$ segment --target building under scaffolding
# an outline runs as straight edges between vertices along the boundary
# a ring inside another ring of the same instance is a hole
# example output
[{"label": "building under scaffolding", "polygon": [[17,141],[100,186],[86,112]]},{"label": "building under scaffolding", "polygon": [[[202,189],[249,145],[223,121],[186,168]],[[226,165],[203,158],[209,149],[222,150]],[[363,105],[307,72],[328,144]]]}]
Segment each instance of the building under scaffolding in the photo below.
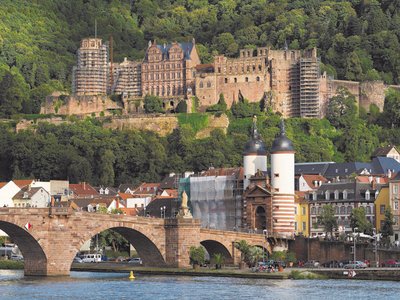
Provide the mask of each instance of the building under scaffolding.
[{"label": "building under scaffolding", "polygon": [[77,53],[78,59],[77,65],[73,69],[73,76],[72,85],[73,93],[79,95],[102,95],[107,93],[109,84],[108,83],[109,79],[108,60],[109,54],[108,43],[103,44],[101,39],[95,38],[88,38],[81,41],[81,45]]},{"label": "building under scaffolding", "polygon": [[201,226],[207,228],[225,230],[237,230],[241,227],[242,211],[243,177],[243,168],[227,168],[223,169],[213,169],[185,178],[181,178],[179,182],[179,196],[180,198],[184,189],[190,200],[189,204],[194,218],[201,220]]}]

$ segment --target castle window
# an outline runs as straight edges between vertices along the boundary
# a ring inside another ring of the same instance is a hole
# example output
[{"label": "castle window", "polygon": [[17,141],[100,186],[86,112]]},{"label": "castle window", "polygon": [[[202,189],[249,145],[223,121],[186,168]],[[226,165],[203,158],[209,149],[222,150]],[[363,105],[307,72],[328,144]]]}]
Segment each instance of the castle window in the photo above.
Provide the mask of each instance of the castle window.
[{"label": "castle window", "polygon": [[237,83],[237,78],[234,78],[234,83]]},{"label": "castle window", "polygon": [[207,83],[207,87],[210,88],[211,86],[211,82],[209,80]]},{"label": "castle window", "polygon": [[249,80],[247,76],[245,79],[245,82],[249,82]]},{"label": "castle window", "polygon": [[228,78],[225,78],[224,81],[226,83],[228,83]]},{"label": "castle window", "polygon": [[180,78],[180,73],[177,73],[177,78]]},{"label": "castle window", "polygon": [[248,67],[246,69],[248,73],[250,70],[250,66],[246,66]]},{"label": "castle window", "polygon": [[274,173],[275,178],[276,177],[279,177],[279,173]]},{"label": "castle window", "polygon": [[203,82],[200,82],[199,87],[199,88],[203,88],[204,86]]},{"label": "castle window", "polygon": [[258,65],[258,70],[261,71],[262,70],[262,66],[260,65]]},{"label": "castle window", "polygon": [[254,64],[253,66],[253,71],[257,70],[256,69],[256,66]]},{"label": "castle window", "polygon": [[232,67],[231,68],[230,66],[229,71],[232,72]]},{"label": "castle window", "polygon": [[218,73],[221,73],[221,69],[222,68],[218,67]]},{"label": "castle window", "polygon": [[260,81],[260,77],[258,75],[256,78],[257,83],[258,82]]}]

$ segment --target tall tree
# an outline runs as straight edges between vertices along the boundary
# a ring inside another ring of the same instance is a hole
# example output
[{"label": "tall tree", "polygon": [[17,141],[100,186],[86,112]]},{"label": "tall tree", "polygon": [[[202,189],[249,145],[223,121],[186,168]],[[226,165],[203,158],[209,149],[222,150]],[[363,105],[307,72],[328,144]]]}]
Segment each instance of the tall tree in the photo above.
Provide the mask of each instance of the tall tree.
[{"label": "tall tree", "polygon": [[335,216],[335,210],[333,206],[329,204],[323,206],[322,209],[321,213],[318,217],[318,224],[323,226],[327,237],[329,232],[331,238],[334,230],[338,227],[337,223],[337,219]]}]

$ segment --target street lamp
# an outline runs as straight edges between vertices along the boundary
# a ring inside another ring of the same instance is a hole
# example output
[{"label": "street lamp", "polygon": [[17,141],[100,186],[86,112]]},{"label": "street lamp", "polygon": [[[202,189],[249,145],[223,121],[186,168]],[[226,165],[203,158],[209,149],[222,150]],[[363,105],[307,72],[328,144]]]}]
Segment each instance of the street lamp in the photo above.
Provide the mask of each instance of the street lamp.
[{"label": "street lamp", "polygon": [[377,233],[376,228],[373,228],[374,242],[374,246],[375,260],[376,266],[378,269],[379,265],[378,250],[378,239],[379,235]]},{"label": "street lamp", "polygon": [[354,256],[353,263],[355,263],[356,259],[356,234],[355,236],[357,229],[358,231],[358,227],[355,227],[353,230],[353,243],[354,241],[353,252]]},{"label": "street lamp", "polygon": [[263,263],[265,263],[265,250],[267,249],[268,245],[267,239],[268,237],[268,231],[269,230],[265,229],[263,231],[264,238],[265,236],[266,247],[267,248],[263,249]]}]

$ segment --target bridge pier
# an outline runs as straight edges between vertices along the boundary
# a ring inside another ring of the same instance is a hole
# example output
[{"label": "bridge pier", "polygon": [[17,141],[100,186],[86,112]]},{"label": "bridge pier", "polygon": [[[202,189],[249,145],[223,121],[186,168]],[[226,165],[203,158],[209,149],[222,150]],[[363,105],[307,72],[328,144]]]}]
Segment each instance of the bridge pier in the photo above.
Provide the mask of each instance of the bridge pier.
[{"label": "bridge pier", "polygon": [[196,219],[165,219],[166,241],[166,257],[165,259],[168,266],[173,267],[182,268],[186,267],[190,267],[189,250],[191,246],[200,246],[200,220]]}]

